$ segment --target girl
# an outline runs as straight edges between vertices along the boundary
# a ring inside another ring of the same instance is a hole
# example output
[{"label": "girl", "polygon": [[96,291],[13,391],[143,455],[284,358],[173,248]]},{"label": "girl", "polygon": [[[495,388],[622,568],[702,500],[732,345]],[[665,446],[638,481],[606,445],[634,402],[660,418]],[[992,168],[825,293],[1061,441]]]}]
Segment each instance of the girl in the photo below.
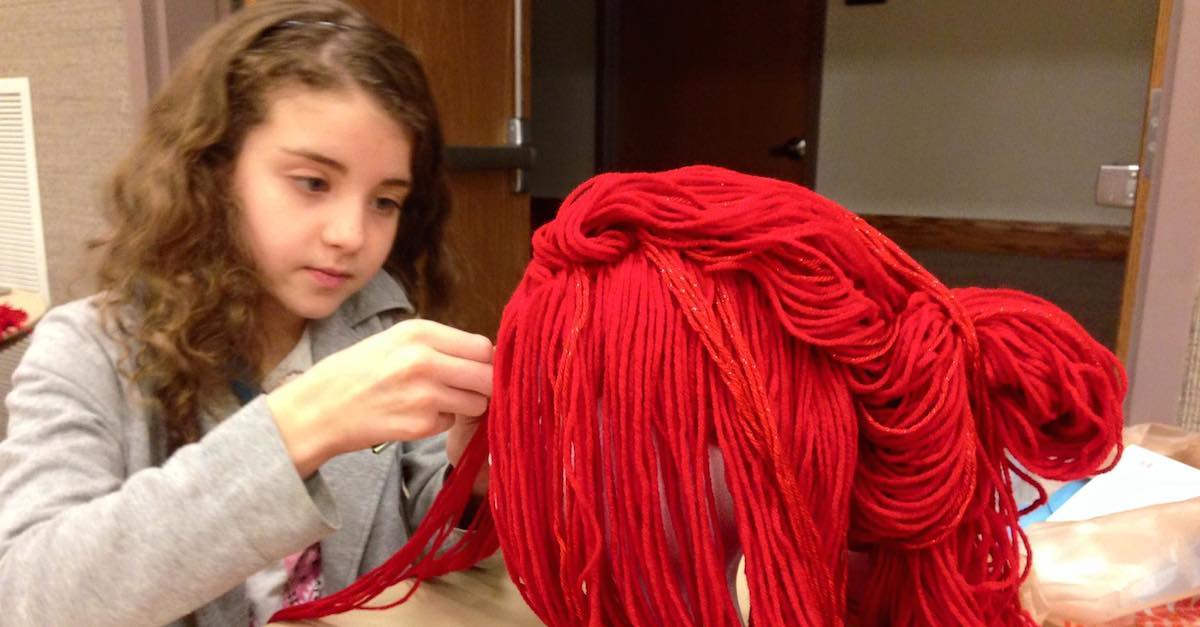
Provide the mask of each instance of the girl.
[{"label": "girl", "polygon": [[[100,295],[56,308],[43,319],[13,380],[8,438],[0,449],[0,625],[258,625],[280,606],[336,592],[402,546],[470,438],[491,392],[491,343],[485,338],[412,317],[416,303],[433,310],[446,302],[447,281],[441,239],[448,208],[441,167],[441,134],[426,79],[415,57],[395,38],[338,0],[259,2],[206,33],[150,108],[144,134],[115,174],[108,197],[114,229],[102,244]],[[381,455],[363,449],[390,440],[399,442]]]}]

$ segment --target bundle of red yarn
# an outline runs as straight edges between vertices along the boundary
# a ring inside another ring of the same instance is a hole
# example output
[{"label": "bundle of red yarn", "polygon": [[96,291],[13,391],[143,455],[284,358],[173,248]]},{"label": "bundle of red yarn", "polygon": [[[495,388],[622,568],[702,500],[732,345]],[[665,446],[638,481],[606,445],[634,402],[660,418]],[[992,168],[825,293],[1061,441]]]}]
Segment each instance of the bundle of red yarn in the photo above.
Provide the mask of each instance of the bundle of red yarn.
[{"label": "bundle of red yarn", "polygon": [[[1028,543],[1017,522],[1021,510],[1012,497],[1013,477],[1079,478],[1106,470],[1119,457],[1125,377],[1120,363],[1062,310],[1034,296],[1008,290],[948,289],[874,228],[833,202],[794,184],[702,165],[659,173],[605,174],[575,189],[552,221],[534,234],[532,261],[504,313],[496,350],[495,388],[488,419],[415,535],[393,558],[339,594],[283,611],[275,619],[306,619],[366,606],[382,590],[404,579],[423,579],[467,567],[501,547],[512,580],[536,615],[548,625],[742,625],[729,567],[744,556],[751,624],[776,626],[825,625],[1030,625],[1016,594],[1029,569]],[[491,458],[489,498],[460,542],[443,547],[468,504],[472,479]],[[866,552],[871,565],[852,619],[847,603],[849,551]]]},{"label": "bundle of red yarn", "polygon": [[27,319],[28,315],[24,310],[4,304],[0,303],[0,338],[4,337],[9,333],[17,331]]}]

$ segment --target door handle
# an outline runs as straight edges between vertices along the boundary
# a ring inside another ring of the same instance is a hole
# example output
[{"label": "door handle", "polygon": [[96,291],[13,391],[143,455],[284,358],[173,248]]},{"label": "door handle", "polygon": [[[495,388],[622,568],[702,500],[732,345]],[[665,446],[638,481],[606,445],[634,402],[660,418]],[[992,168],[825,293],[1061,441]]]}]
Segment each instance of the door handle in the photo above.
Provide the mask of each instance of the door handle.
[{"label": "door handle", "polygon": [[792,137],[781,144],[768,148],[768,154],[787,158],[798,161],[802,159],[806,156],[807,148],[807,144],[806,140],[798,137]]},{"label": "door handle", "polygon": [[445,150],[446,164],[449,169],[459,171],[508,169],[527,170],[532,169],[536,156],[536,149],[531,146],[519,146],[499,145],[497,146],[447,146]]},{"label": "door handle", "polygon": [[525,192],[528,171],[532,169],[536,160],[536,149],[527,141],[526,120],[521,118],[511,118],[508,125],[508,143],[501,145],[485,146],[454,145],[444,147],[447,169],[458,171],[511,169],[515,171],[513,191],[517,193]]},{"label": "door handle", "polygon": [[533,167],[536,160],[536,149],[530,144],[528,120],[522,116],[525,108],[524,89],[524,0],[513,0],[513,59],[513,113],[507,124],[506,143],[502,145],[486,146],[454,145],[443,148],[447,169],[459,171],[484,170],[514,170],[512,189],[514,193],[528,193],[528,173]]}]

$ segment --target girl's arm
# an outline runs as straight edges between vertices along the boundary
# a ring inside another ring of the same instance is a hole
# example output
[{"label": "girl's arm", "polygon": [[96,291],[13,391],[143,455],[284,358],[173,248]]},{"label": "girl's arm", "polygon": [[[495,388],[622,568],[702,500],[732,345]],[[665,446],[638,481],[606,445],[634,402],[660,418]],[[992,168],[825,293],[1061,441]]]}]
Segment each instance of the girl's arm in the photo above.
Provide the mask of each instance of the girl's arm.
[{"label": "girl's arm", "polygon": [[0,625],[163,625],[208,603],[268,564],[331,533],[339,525],[332,499],[319,475],[304,483],[298,476],[262,397],[252,402],[207,434],[200,442],[179,449],[163,466],[128,472],[143,465],[150,446],[136,434],[149,432],[126,402],[110,356],[97,332],[89,303],[77,303],[54,311],[40,323],[31,346],[14,376],[14,388],[7,400],[10,417],[8,437],[0,447]]}]

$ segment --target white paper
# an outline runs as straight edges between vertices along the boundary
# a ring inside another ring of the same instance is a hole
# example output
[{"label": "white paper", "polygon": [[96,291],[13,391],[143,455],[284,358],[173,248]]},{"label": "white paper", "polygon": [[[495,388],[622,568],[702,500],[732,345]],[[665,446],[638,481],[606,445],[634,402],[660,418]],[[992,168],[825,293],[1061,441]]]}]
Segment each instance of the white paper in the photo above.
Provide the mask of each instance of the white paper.
[{"label": "white paper", "polygon": [[1123,456],[1114,469],[1091,480],[1046,519],[1050,522],[1077,521],[1148,506],[1200,497],[1200,470],[1135,445],[1125,447]]}]

